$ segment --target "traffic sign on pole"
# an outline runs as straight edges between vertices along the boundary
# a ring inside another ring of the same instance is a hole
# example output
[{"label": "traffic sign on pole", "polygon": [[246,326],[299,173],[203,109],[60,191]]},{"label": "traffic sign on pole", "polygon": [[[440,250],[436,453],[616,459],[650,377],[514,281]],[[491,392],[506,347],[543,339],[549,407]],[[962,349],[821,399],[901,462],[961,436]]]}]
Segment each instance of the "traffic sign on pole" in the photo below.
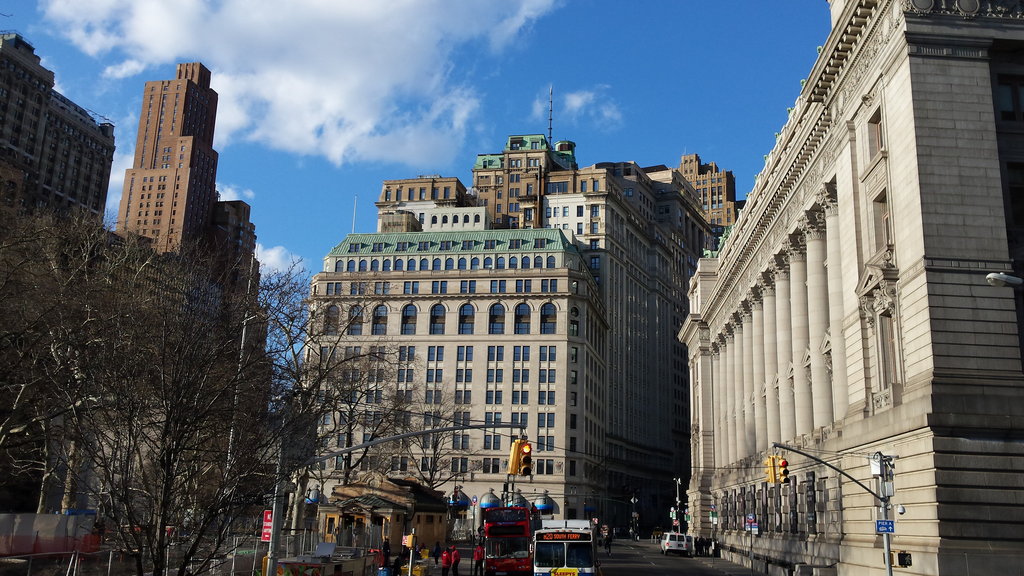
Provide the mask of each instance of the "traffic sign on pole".
[{"label": "traffic sign on pole", "polygon": [[263,522],[261,534],[261,542],[270,542],[273,529],[273,510],[265,510],[263,516]]}]

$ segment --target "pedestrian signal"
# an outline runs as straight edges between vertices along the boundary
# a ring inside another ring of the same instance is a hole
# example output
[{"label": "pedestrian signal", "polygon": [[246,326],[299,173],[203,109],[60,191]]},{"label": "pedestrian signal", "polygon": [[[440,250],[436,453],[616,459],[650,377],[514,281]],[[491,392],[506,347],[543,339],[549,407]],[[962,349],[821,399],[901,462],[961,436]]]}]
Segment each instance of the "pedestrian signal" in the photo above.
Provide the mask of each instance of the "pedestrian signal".
[{"label": "pedestrian signal", "polygon": [[781,457],[777,457],[777,471],[776,475],[778,483],[787,483],[789,478],[788,461]]},{"label": "pedestrian signal", "polygon": [[528,476],[532,475],[532,447],[528,440],[520,440],[518,447],[518,475]]},{"label": "pedestrian signal", "polygon": [[772,455],[767,457],[764,461],[765,468],[764,468],[766,480],[769,483],[777,483],[776,472],[776,456]]}]

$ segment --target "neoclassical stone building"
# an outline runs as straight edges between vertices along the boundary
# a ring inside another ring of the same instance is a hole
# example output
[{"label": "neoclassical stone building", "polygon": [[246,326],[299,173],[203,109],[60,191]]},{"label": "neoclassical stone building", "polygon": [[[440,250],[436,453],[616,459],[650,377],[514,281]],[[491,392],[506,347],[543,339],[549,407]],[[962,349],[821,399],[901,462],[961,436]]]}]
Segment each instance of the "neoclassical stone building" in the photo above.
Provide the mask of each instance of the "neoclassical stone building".
[{"label": "neoclassical stone building", "polygon": [[[703,259],[690,286],[691,313],[679,336],[688,345],[691,377],[693,475],[688,492],[692,531],[717,538],[724,554],[772,574],[885,574],[879,503],[870,492],[820,462],[827,462],[878,493],[872,454],[894,457],[892,549],[911,553],[913,566],[894,569],[900,574],[1000,574],[1024,561],[1024,395],[1016,295],[1012,288],[987,285],[986,273],[1019,271],[1024,179],[1024,56],[1024,4],[1017,1],[955,0],[833,0],[831,32],[733,230],[713,257]],[[791,475],[785,484],[767,484],[763,461],[771,453],[787,458]]]}]

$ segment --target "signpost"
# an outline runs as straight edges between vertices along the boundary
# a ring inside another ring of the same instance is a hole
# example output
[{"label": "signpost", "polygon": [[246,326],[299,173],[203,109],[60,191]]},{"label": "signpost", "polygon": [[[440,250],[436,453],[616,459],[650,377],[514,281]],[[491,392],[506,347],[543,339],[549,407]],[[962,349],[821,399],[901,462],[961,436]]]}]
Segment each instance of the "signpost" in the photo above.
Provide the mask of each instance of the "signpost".
[{"label": "signpost", "polygon": [[881,534],[895,534],[895,520],[884,519],[876,520],[876,533]]}]

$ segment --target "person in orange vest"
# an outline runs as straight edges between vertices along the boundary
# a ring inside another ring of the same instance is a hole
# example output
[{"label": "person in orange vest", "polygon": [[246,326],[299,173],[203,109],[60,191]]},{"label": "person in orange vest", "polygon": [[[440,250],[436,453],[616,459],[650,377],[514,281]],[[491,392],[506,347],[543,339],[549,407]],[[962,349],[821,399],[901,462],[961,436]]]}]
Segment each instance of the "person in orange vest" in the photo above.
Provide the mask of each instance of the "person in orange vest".
[{"label": "person in orange vest", "polygon": [[448,576],[452,566],[452,557],[450,549],[446,549],[441,553],[441,558],[442,576]]},{"label": "person in orange vest", "polygon": [[473,567],[472,576],[484,576],[484,565],[485,551],[482,544],[478,544],[474,549],[473,554]]}]

